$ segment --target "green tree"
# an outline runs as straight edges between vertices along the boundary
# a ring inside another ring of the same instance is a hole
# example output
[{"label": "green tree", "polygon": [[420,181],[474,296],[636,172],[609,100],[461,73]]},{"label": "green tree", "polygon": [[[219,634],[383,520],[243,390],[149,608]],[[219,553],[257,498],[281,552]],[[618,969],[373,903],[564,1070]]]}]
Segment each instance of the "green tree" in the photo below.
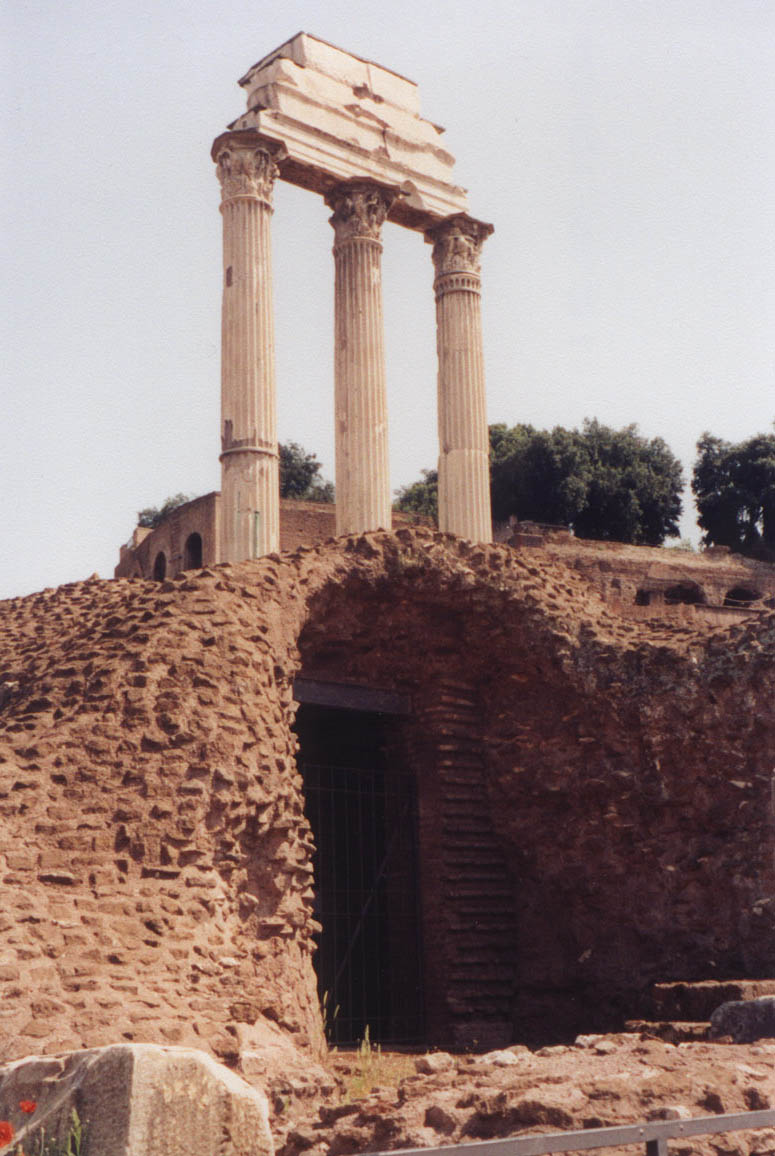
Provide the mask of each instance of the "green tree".
[{"label": "green tree", "polygon": [[[490,427],[491,500],[494,520],[503,522],[513,515],[521,520],[570,525],[579,537],[659,545],[669,536],[677,536],[683,484],[680,464],[661,438],[644,439],[633,424],[618,431],[589,419],[580,431],[557,427],[547,432],[522,423],[511,428],[499,423]],[[437,472],[425,470],[421,480],[399,491],[396,506],[404,511],[436,514]]]},{"label": "green tree", "polygon": [[158,507],[148,507],[139,511],[137,517],[137,525],[139,526],[153,529],[160,525],[174,509],[192,500],[194,495],[179,493],[169,497]]},{"label": "green tree", "polygon": [[421,471],[423,476],[421,480],[402,487],[397,492],[394,507],[404,512],[429,517],[435,521],[438,521],[438,470],[425,469]]},{"label": "green tree", "polygon": [[571,522],[578,537],[655,545],[661,545],[665,538],[678,536],[683,482],[681,464],[661,438],[644,439],[634,424],[617,431],[588,419],[578,437],[587,462],[586,471],[587,489],[583,504]]},{"label": "green tree", "polygon": [[334,502],[334,487],[332,483],[320,477],[321,465],[314,453],[309,453],[294,441],[279,445],[280,496],[283,498],[323,502]]},{"label": "green tree", "polygon": [[530,425],[520,424],[511,428],[502,423],[490,427],[491,496],[493,517],[496,522],[506,521],[512,514],[520,519],[555,524],[571,524],[584,502],[588,488],[587,461],[579,444],[577,432],[557,427],[553,431],[537,430]]},{"label": "green tree", "polygon": [[697,454],[692,477],[692,490],[695,496],[699,516],[698,523],[704,532],[702,540],[705,545],[725,545],[742,554],[768,556],[775,548],[775,434],[759,434],[739,443],[730,443],[705,432],[697,443]]}]

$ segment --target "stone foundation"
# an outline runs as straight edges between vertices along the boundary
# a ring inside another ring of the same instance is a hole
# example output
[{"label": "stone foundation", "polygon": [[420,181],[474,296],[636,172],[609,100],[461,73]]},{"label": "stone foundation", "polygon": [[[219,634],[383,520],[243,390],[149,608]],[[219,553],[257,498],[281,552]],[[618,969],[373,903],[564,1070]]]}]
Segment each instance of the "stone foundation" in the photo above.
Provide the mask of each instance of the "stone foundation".
[{"label": "stone foundation", "polygon": [[129,1040],[200,1047],[239,1070],[270,1041],[320,1055],[323,1035],[312,955],[316,920],[311,838],[296,761],[294,681],[298,676],[345,688],[376,688],[408,703],[395,739],[416,785],[425,1043],[461,1043],[473,1028],[486,1041],[562,1038],[638,1015],[641,995],[652,981],[769,976],[775,974],[775,893],[771,780],[775,730],[775,613],[726,626],[624,620],[575,571],[556,560],[503,546],[476,546],[434,531],[403,531],[347,538],[287,555],[186,573],[173,582],[92,580],[1,604],[0,796],[2,908],[0,1055],[7,1059]]}]

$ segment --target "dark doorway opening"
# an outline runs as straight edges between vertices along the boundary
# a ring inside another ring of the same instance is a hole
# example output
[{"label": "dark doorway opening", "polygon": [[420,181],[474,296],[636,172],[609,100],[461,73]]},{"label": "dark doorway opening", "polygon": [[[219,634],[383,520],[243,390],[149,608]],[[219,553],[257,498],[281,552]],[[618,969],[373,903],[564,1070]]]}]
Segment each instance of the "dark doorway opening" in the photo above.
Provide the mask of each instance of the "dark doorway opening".
[{"label": "dark doorway opening", "polygon": [[316,917],[323,927],[317,939],[316,969],[329,1042],[347,1044],[365,1039],[392,1044],[421,1042],[423,1033],[418,906],[415,789],[413,779],[401,760],[400,721],[386,714],[303,703],[297,712],[296,729],[300,744],[298,766],[303,777],[306,811],[315,839]]},{"label": "dark doorway opening", "polygon": [[724,600],[723,606],[741,607],[745,608],[752,605],[761,598],[761,593],[755,589],[738,586],[734,587],[727,591]]},{"label": "dark doorway opening", "polygon": [[185,543],[184,552],[184,570],[197,569],[202,568],[203,552],[203,548],[202,539],[199,533],[195,532],[189,535]]},{"label": "dark doorway opening", "polygon": [[690,582],[676,584],[665,589],[664,594],[664,600],[667,605],[685,604],[688,605],[699,605],[705,603],[705,596],[703,590],[698,584]]}]

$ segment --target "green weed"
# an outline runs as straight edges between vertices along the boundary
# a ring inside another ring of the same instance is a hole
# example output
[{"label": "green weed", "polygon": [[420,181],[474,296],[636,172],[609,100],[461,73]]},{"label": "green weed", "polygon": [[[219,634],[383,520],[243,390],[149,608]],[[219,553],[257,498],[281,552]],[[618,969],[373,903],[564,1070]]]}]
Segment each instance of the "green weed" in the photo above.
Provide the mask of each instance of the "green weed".
[{"label": "green weed", "polygon": [[46,1140],[45,1128],[36,1136],[35,1147],[28,1152],[17,1145],[14,1156],[82,1156],[82,1148],[85,1132],[84,1128],[77,1111],[74,1107],[71,1113],[70,1127],[67,1137],[62,1140]]}]

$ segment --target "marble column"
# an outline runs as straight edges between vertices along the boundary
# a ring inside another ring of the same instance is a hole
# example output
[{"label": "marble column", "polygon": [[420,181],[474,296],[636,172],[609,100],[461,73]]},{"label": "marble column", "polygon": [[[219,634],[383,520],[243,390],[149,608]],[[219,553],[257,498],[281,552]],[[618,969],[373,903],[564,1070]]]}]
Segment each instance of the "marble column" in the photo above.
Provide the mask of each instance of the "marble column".
[{"label": "marble column", "polygon": [[396,194],[385,188],[362,181],[351,181],[336,187],[326,195],[326,203],[334,210],[330,220],[335,232],[335,436],[336,458],[336,534],[358,533],[391,526],[391,494],[389,476],[387,411],[381,276],[381,228]]},{"label": "marble column", "polygon": [[262,140],[252,131],[225,133],[214,142],[213,153],[222,190],[223,260],[221,406],[221,561],[237,562],[279,549],[279,466],[276,426],[276,388],[270,228],[273,186],[278,173],[278,145]]},{"label": "marble column", "polygon": [[433,244],[437,328],[439,459],[439,528],[473,541],[488,542],[492,540],[489,474],[489,449],[482,340],[480,257],[483,241],[494,231],[492,226],[461,215],[444,220],[426,233],[426,240]]}]

